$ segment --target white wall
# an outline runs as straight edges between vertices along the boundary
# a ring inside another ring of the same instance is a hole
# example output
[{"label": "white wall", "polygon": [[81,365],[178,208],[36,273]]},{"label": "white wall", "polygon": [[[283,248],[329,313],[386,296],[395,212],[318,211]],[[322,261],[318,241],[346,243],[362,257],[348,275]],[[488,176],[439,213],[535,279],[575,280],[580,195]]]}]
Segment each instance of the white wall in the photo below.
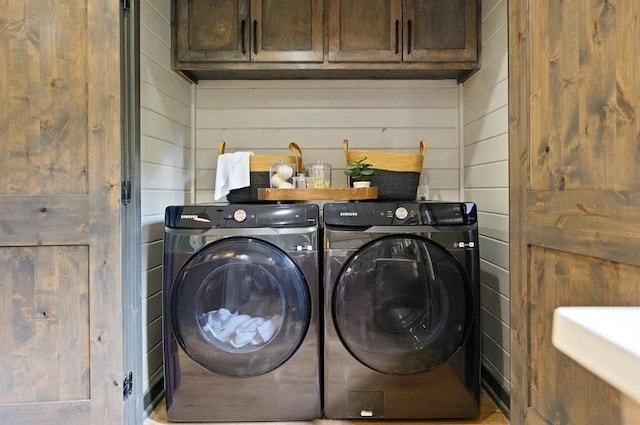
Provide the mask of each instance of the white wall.
[{"label": "white wall", "polygon": [[509,270],[508,187],[509,183],[508,168],[508,115],[507,0],[483,0],[481,6],[481,70],[465,83],[463,89],[463,145],[463,187],[465,199],[476,202],[479,210],[481,265],[481,310],[483,379],[485,387],[492,387],[495,396],[502,399],[504,409],[509,409],[508,396],[510,392],[509,301]]},{"label": "white wall", "polygon": [[196,93],[196,202],[212,202],[214,186],[218,141],[225,140],[227,151],[250,150],[257,154],[266,153],[287,153],[288,142],[295,141],[302,150],[304,163],[320,160],[333,164],[333,187],[346,187],[346,178],[342,172],[346,165],[342,148],[342,140],[347,138],[351,149],[388,149],[400,152],[417,152],[420,140],[427,139],[428,147],[424,163],[423,182],[429,185],[432,199],[459,200],[459,108],[458,87],[455,81],[414,81],[396,80],[380,81],[346,80],[274,81],[204,81],[199,84]]},{"label": "white wall", "polygon": [[140,47],[141,155],[141,190],[142,264],[143,336],[143,375],[141,383],[145,396],[145,407],[162,389],[162,332],[161,328],[162,296],[162,242],[164,227],[164,210],[167,205],[188,203],[191,198],[191,89],[189,84],[170,69],[170,0],[143,0],[140,4]]}]

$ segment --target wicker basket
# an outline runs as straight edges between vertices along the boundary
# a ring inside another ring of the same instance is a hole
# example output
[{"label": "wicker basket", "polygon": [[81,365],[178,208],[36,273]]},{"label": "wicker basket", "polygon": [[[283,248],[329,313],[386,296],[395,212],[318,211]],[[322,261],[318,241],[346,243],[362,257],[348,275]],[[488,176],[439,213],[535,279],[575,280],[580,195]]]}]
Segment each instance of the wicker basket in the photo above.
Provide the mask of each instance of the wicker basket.
[{"label": "wicker basket", "polygon": [[379,150],[370,150],[356,151],[348,149],[348,140],[344,139],[343,144],[344,153],[347,162],[356,161],[366,157],[366,162],[371,164],[376,171],[375,175],[371,177],[371,185],[378,187],[378,200],[406,201],[415,200],[428,142],[424,140],[420,141],[418,153],[402,153]]},{"label": "wicker basket", "polygon": [[[300,148],[295,142],[291,142],[288,147],[294,155],[252,155],[250,158],[250,186],[238,189],[231,190],[226,199],[231,203],[266,203],[258,199],[258,188],[270,188],[270,172],[269,165],[281,161],[288,163],[295,163],[298,171],[302,168],[302,153]],[[220,140],[218,148],[218,155],[225,153],[226,144],[224,140]],[[268,204],[272,201],[266,201]]]}]

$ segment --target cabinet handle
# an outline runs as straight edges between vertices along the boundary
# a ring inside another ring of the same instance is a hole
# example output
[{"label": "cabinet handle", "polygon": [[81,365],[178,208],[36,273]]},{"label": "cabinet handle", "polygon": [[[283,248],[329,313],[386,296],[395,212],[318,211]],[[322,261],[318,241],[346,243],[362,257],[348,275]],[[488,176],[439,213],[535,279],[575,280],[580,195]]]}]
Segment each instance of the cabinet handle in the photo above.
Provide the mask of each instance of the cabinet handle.
[{"label": "cabinet handle", "polygon": [[412,21],[410,18],[407,23],[408,30],[407,39],[408,37],[407,54],[409,54],[411,53],[412,45]]},{"label": "cabinet handle", "polygon": [[395,23],[395,54],[397,55],[399,52],[399,20],[396,20]]},{"label": "cabinet handle", "polygon": [[246,24],[245,20],[241,20],[241,48],[242,54],[246,54],[245,35],[245,30]]},{"label": "cabinet handle", "polygon": [[254,20],[253,23],[253,42],[254,54],[257,54],[258,52],[257,39],[257,20]]}]

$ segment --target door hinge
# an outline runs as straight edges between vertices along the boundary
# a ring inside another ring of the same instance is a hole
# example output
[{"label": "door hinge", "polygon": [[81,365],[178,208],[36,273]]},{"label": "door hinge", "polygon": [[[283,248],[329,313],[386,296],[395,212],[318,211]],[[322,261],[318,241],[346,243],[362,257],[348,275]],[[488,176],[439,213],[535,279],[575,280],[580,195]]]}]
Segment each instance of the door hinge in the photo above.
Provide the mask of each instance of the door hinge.
[{"label": "door hinge", "polygon": [[123,379],[123,401],[126,401],[133,391],[133,376],[132,372],[129,372]]},{"label": "door hinge", "polygon": [[120,0],[120,5],[122,10],[126,13],[128,13],[130,9],[130,0]]},{"label": "door hinge", "polygon": [[123,204],[123,205],[127,205],[130,203],[131,199],[131,182],[129,181],[122,181],[121,186],[121,200]]}]

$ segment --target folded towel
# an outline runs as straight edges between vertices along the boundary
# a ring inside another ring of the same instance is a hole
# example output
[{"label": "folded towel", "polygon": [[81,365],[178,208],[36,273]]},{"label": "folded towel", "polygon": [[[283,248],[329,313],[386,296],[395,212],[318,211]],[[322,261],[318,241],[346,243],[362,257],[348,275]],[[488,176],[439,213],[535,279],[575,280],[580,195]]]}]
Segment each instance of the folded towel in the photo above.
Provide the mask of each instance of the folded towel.
[{"label": "folded towel", "polygon": [[222,154],[218,155],[216,174],[214,197],[217,201],[226,196],[231,190],[250,186],[250,157],[254,153],[249,151],[242,151],[238,152]]}]

